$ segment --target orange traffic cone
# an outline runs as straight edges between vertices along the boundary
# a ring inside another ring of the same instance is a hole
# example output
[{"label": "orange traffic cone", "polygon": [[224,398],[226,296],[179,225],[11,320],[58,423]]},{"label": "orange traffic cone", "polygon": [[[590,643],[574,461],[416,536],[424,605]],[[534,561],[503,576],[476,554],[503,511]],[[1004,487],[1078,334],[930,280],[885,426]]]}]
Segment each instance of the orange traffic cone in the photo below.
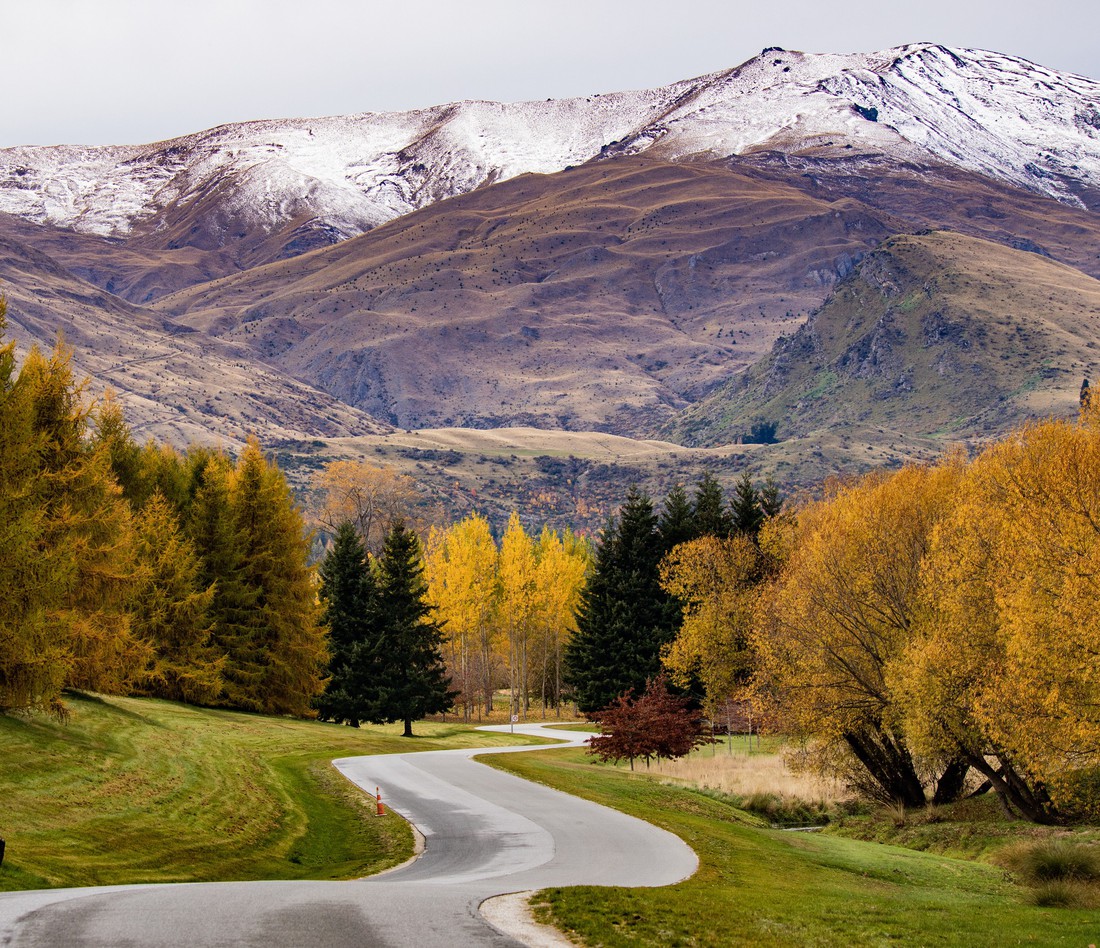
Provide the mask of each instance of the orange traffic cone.
[{"label": "orange traffic cone", "polygon": [[385,807],[381,798],[380,790],[376,785],[376,816],[385,816]]}]

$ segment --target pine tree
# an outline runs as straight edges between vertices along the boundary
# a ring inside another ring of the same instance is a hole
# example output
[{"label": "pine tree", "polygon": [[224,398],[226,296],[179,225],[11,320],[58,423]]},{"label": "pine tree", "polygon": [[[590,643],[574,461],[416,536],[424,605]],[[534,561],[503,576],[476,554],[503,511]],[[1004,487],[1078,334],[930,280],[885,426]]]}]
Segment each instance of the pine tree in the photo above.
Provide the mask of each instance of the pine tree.
[{"label": "pine tree", "polygon": [[206,705],[216,699],[222,688],[220,669],[225,660],[216,655],[210,645],[212,628],[209,613],[214,596],[215,583],[204,588],[199,582],[200,562],[189,539],[184,535],[168,502],[157,492],[144,507],[138,528],[138,560],[141,568],[132,606],[132,626],[134,633],[152,646],[154,653],[143,689],[147,693],[170,700]]},{"label": "pine tree", "polygon": [[693,517],[696,536],[709,536],[723,537],[727,536],[733,531],[733,522],[730,514],[726,507],[723,492],[720,484],[710,472],[706,472],[696,487],[693,508]]},{"label": "pine tree", "polygon": [[418,537],[398,521],[386,538],[379,564],[378,587],[378,607],[379,623],[376,629],[379,675],[373,693],[363,706],[363,718],[377,724],[404,721],[404,736],[413,736],[412,722],[428,714],[452,710],[455,693],[450,689],[442,654],[443,632],[439,623],[432,618]]},{"label": "pine tree", "polygon": [[747,471],[742,474],[735,487],[734,495],[730,503],[732,527],[734,531],[744,534],[752,538],[758,534],[765,518],[765,514],[761,502],[761,497]]},{"label": "pine tree", "polygon": [[580,711],[594,712],[607,706],[626,690],[643,691],[647,680],[659,673],[661,648],[674,638],[679,609],[659,585],[658,565],[664,549],[650,498],[632,488],[616,522],[612,520],[601,536],[592,575],[583,594],[577,620],[577,630],[565,649],[566,681],[571,684]]},{"label": "pine tree", "polygon": [[695,539],[698,535],[692,506],[682,485],[677,484],[666,495],[658,526],[664,548],[666,552],[678,545]]},{"label": "pine tree", "polygon": [[324,607],[320,623],[328,630],[329,651],[328,680],[324,693],[314,701],[319,718],[358,727],[364,717],[363,702],[383,672],[379,667],[376,628],[379,619],[377,587],[364,546],[355,525],[348,520],[337,528],[333,545],[320,566],[320,597]]},{"label": "pine tree", "polygon": [[765,519],[772,519],[781,513],[783,505],[783,498],[778,485],[769,474],[765,480],[764,486],[758,492],[759,505]]},{"label": "pine tree", "polygon": [[187,531],[201,562],[197,581],[200,588],[214,587],[214,595],[208,612],[212,625],[211,645],[215,655],[226,658],[222,669],[223,690],[216,702],[234,707],[256,707],[244,704],[250,682],[245,680],[241,657],[252,636],[252,618],[258,606],[260,590],[246,583],[244,572],[244,547],[242,535],[236,530],[230,495],[231,466],[227,457],[217,453],[203,453],[193,464],[193,498],[188,510]]}]

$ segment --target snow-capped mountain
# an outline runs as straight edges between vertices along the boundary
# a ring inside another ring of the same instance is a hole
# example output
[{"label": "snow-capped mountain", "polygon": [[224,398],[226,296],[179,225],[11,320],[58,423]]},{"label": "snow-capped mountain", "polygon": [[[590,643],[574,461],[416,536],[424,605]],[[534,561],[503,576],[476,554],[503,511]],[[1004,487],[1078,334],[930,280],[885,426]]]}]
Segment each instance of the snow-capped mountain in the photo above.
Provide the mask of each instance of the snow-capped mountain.
[{"label": "snow-capped mountain", "polygon": [[906,161],[946,163],[1081,206],[1096,206],[1100,185],[1100,83],[997,53],[915,44],[871,54],[809,54],[770,49],[737,68],[651,90],[531,103],[462,102],[410,112],[252,122],[226,126],[152,145],[95,147],[20,147],[0,150],[0,212],[93,234],[118,237],[156,229],[165,210],[186,207],[216,195],[228,229],[241,223],[269,229],[298,220],[337,239],[353,236],[435,201],[528,172],[550,173],[600,157],[649,152],[665,160],[716,159],[764,151],[862,156],[884,155]]}]

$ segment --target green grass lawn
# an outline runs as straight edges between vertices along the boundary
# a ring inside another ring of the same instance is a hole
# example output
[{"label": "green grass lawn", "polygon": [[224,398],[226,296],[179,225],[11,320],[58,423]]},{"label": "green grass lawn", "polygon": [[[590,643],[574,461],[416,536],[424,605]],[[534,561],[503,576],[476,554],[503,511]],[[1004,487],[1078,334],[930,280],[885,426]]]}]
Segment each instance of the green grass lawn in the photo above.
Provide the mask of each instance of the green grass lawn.
[{"label": "green grass lawn", "polygon": [[670,887],[655,889],[572,887],[545,890],[536,904],[536,913],[587,945],[729,946],[742,945],[825,946],[922,946],[1089,945],[1100,941],[1100,913],[1081,910],[1036,908],[1025,903],[1026,891],[1010,881],[1003,870],[989,864],[820,833],[791,833],[765,828],[726,799],[691,790],[666,786],[652,778],[593,763],[579,748],[481,758],[492,765],[644,818],[682,837],[700,855],[700,869],[691,879]]},{"label": "green grass lawn", "polygon": [[478,732],[459,724],[417,723],[417,739],[400,738],[400,725],[354,729],[343,726],[214,710],[155,700],[68,695],[71,718],[65,725],[45,718],[0,715],[0,835],[8,846],[0,874],[0,890],[123,883],[263,879],[337,879],[363,876],[402,862],[412,854],[412,834],[405,821],[394,815],[374,818],[372,801],[331,766],[332,758],[362,754],[531,742],[531,738]]}]

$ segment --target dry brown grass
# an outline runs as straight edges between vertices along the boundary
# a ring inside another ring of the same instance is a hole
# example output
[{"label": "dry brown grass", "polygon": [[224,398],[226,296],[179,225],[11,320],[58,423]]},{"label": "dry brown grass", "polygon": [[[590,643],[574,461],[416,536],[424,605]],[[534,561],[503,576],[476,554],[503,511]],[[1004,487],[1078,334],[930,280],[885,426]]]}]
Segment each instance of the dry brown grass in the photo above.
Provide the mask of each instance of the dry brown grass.
[{"label": "dry brown grass", "polygon": [[675,783],[706,788],[744,797],[772,793],[784,798],[808,801],[837,802],[851,797],[840,782],[792,769],[788,753],[779,747],[750,752],[735,742],[732,754],[726,744],[700,748],[688,757],[673,761],[660,761],[650,765],[650,772],[658,774]]}]

